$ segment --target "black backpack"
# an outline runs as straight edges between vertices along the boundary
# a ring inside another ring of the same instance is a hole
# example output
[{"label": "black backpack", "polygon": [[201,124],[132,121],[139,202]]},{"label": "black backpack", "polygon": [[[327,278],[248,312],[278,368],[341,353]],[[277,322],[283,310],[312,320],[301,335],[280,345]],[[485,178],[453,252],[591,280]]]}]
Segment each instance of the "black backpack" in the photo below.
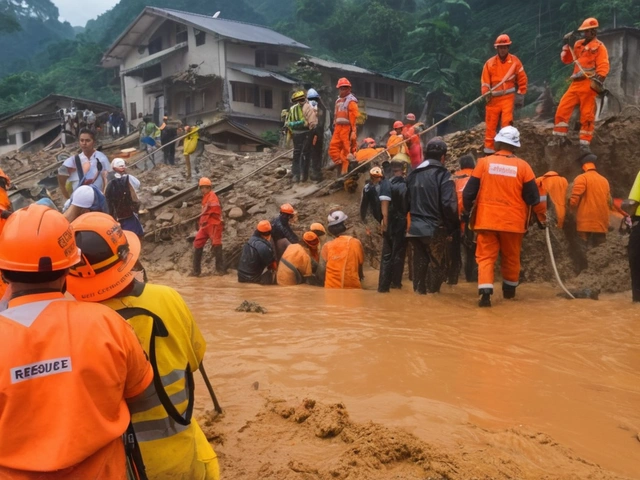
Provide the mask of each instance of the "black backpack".
[{"label": "black backpack", "polygon": [[109,208],[109,213],[117,220],[124,219],[133,216],[138,207],[138,203],[133,199],[128,175],[124,175],[119,178],[112,179],[107,186],[105,194]]}]

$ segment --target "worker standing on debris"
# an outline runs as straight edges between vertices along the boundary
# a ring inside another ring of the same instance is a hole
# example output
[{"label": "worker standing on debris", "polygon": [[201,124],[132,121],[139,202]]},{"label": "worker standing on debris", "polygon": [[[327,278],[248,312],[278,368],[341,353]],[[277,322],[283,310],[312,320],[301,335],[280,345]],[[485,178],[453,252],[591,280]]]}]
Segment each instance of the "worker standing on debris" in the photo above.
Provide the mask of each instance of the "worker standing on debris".
[{"label": "worker standing on debris", "polygon": [[415,294],[424,295],[439,292],[442,283],[446,277],[445,263],[446,245],[459,225],[455,187],[451,174],[444,166],[447,149],[446,143],[439,137],[430,139],[425,148],[424,155],[426,159],[412,171],[407,180],[407,203],[410,215],[410,223],[407,236],[413,247],[413,286]]},{"label": "worker standing on debris", "polygon": [[479,307],[490,307],[493,292],[494,266],[499,254],[501,255],[501,269],[503,280],[502,290],[505,299],[511,299],[515,297],[520,275],[520,254],[523,237],[528,227],[528,207],[532,207],[542,228],[546,228],[546,209],[540,198],[533,171],[527,162],[517,157],[514,153],[515,149],[520,147],[520,136],[516,127],[508,126],[501,129],[495,139],[496,153],[479,160],[463,192],[463,202],[466,216],[472,211],[471,226],[477,233],[477,247],[476,256],[478,264]]},{"label": "worker standing on debris", "polygon": [[12,214],[0,238],[0,272],[9,283],[12,293],[8,309],[0,313],[0,360],[4,373],[0,378],[2,405],[0,409],[0,479],[36,480],[45,478],[68,479],[126,478],[126,462],[122,436],[131,422],[126,402],[143,393],[153,380],[153,371],[135,334],[122,318],[109,308],[68,298],[64,294],[69,269],[85,259],[77,247],[71,225],[61,214],[45,206],[33,204]]},{"label": "worker standing on debris", "polygon": [[484,66],[481,77],[481,91],[483,95],[489,93],[485,110],[485,119],[486,127],[484,152],[488,154],[495,153],[494,140],[499,123],[502,128],[513,124],[513,114],[514,106],[518,108],[524,106],[524,99],[528,86],[528,79],[522,64],[516,56],[509,53],[511,42],[510,37],[505,34],[500,34],[493,45],[498,53],[487,61]]},{"label": "worker standing on debris", "polygon": [[286,204],[281,205],[279,216],[272,219],[271,224],[272,229],[271,234],[273,239],[273,243],[275,247],[276,257],[278,261],[286,249],[290,244],[296,244],[300,242],[299,238],[290,225],[295,217],[296,212],[291,204],[286,203]]},{"label": "worker standing on debris", "polygon": [[369,210],[379,225],[383,220],[381,202],[383,195],[385,200],[390,201],[390,184],[384,177],[381,167],[374,167],[369,171],[370,179],[364,186],[361,199],[360,212],[361,220],[365,223]]},{"label": "worker standing on debris", "polygon": [[587,267],[586,250],[606,242],[606,234],[609,228],[609,213],[612,203],[609,183],[606,178],[597,172],[595,163],[597,159],[596,155],[588,153],[579,158],[583,172],[575,178],[569,201],[569,206],[576,219],[576,226],[582,252],[579,268],[581,270]]},{"label": "worker standing on debris", "polygon": [[226,269],[224,265],[222,242],[223,221],[222,216],[222,208],[218,197],[212,189],[212,183],[210,179],[206,177],[202,177],[199,181],[199,189],[203,196],[202,201],[202,208],[199,220],[199,229],[193,243],[194,249],[193,266],[190,276],[199,276],[201,273],[201,265],[204,247],[209,239],[211,240],[212,248],[216,264],[216,274],[221,275],[226,274]]},{"label": "worker standing on debris", "polygon": [[97,212],[80,217],[72,225],[77,245],[80,249],[84,262],[71,268],[68,283],[69,292],[78,300],[100,303],[113,310],[128,321],[147,353],[154,373],[154,381],[140,396],[129,403],[134,431],[138,439],[148,478],[194,478],[206,480],[219,480],[219,469],[216,455],[197,422],[192,418],[194,373],[198,370],[204,358],[206,343],[188,307],[178,292],[169,287],[139,282],[135,279],[134,268],[140,257],[141,246],[138,237],[131,232],[122,230],[112,217]]},{"label": "worker standing on debris", "polygon": [[290,107],[286,120],[285,125],[292,134],[293,140],[292,179],[292,183],[307,182],[309,174],[310,159],[307,153],[309,150],[308,145],[318,124],[317,116],[315,111],[307,99],[304,91],[297,91],[291,96],[291,101],[294,105]]},{"label": "worker standing on debris", "polygon": [[[577,30],[584,33],[584,39],[577,40],[577,32],[571,32],[564,37],[564,45],[561,54],[561,59],[564,64],[575,64],[571,78],[572,82],[560,101],[556,112],[553,133],[557,139],[551,141],[549,146],[560,146],[564,143],[570,143],[567,137],[570,117],[576,106],[580,108],[580,146],[583,151],[589,152],[595,126],[596,104],[596,97],[604,91],[604,82],[610,70],[608,52],[604,44],[596,38],[599,25],[596,18],[587,18]],[[574,47],[570,45],[575,42]]]},{"label": "worker standing on debris", "polygon": [[557,228],[562,229],[563,227],[566,214],[567,195],[568,183],[567,179],[561,176],[556,171],[549,171],[537,179],[537,183],[541,185],[547,193],[547,210],[551,204],[554,211],[555,211],[556,223]]},{"label": "worker standing on debris", "polygon": [[406,153],[406,144],[395,146],[396,145],[402,143],[404,140],[402,133],[404,125],[401,121],[396,121],[393,125],[393,130],[391,130],[386,146],[390,157],[392,158],[399,153]]},{"label": "worker standing on debris", "polygon": [[317,119],[317,127],[312,131],[310,140],[307,144],[307,150],[304,154],[310,159],[310,178],[312,181],[319,182],[323,179],[322,172],[323,151],[324,141],[325,124],[328,120],[327,108],[316,90],[311,87],[307,93],[307,99],[316,113]]},{"label": "worker standing on debris", "polygon": [[158,148],[160,143],[161,131],[157,125],[153,122],[150,116],[147,116],[144,120],[144,125],[142,135],[142,141],[146,146],[146,150],[148,154],[154,168],[156,164],[155,159],[155,153]]},{"label": "worker standing on debris", "polygon": [[199,135],[199,127],[191,127],[187,125],[184,129],[185,134],[189,134],[184,138],[183,145],[183,153],[185,161],[186,169],[186,179],[189,180],[192,178],[191,155],[195,153],[197,149],[198,145]]},{"label": "worker standing on debris", "polygon": [[93,185],[83,185],[75,190],[63,208],[63,213],[66,219],[71,222],[83,214],[91,212],[96,212],[109,213],[108,205],[105,197],[99,189]]},{"label": "worker standing on debris", "polygon": [[11,203],[8,195],[8,191],[11,186],[11,182],[9,176],[5,174],[3,170],[0,167],[0,211],[11,211]]},{"label": "worker standing on debris", "polygon": [[321,259],[317,277],[322,280],[325,288],[340,289],[362,289],[361,282],[364,278],[363,270],[364,254],[362,244],[358,239],[344,234],[347,229],[344,222],[349,218],[344,212],[337,210],[330,213],[328,217],[328,229],[330,234],[337,238],[326,243],[321,250]]},{"label": "worker standing on debris", "polygon": [[109,210],[110,215],[119,222],[123,230],[131,231],[141,238],[144,234],[144,230],[138,216],[139,201],[137,193],[140,187],[140,181],[134,176],[126,173],[126,163],[124,159],[117,158],[112,161],[111,166],[114,173],[114,177],[108,184],[106,190],[105,195]]},{"label": "worker standing on debris", "polygon": [[406,114],[406,120],[402,132],[403,137],[407,142],[407,149],[411,162],[412,168],[416,168],[423,160],[423,155],[422,146],[419,134],[422,131],[421,124],[416,124],[416,116],[412,113]]},{"label": "worker standing on debris", "polygon": [[176,142],[174,141],[178,136],[178,128],[179,124],[168,117],[165,117],[164,126],[161,130],[161,142],[163,149],[164,163],[170,165],[175,165],[175,158]]},{"label": "worker standing on debris", "polygon": [[381,230],[383,237],[378,288],[378,292],[383,293],[389,292],[390,288],[401,289],[406,252],[407,213],[408,209],[407,198],[407,186],[405,178],[408,163],[396,159],[391,161],[390,165],[393,176],[388,182],[388,191],[385,184],[381,188],[380,200],[382,213]]},{"label": "worker standing on debris", "polygon": [[466,217],[463,218],[464,207],[463,202],[463,191],[471,176],[475,167],[475,157],[471,154],[467,154],[460,157],[459,162],[459,170],[455,172],[453,177],[455,185],[458,202],[458,210],[461,222],[460,230],[454,233],[450,247],[451,249],[451,260],[448,284],[457,284],[462,257],[462,248],[464,245],[465,257],[465,277],[467,282],[477,282],[476,244],[474,232],[470,229]]},{"label": "worker standing on debris", "polygon": [[339,79],[336,86],[339,90],[339,97],[336,101],[335,105],[334,120],[334,132],[329,147],[329,155],[334,164],[339,167],[340,174],[343,175],[348,172],[349,162],[347,156],[356,151],[357,132],[356,121],[359,114],[358,105],[358,100],[351,92],[352,85],[348,79],[343,77]]},{"label": "worker standing on debris", "polygon": [[296,244],[292,244],[287,247],[279,263],[276,276],[278,285],[286,286],[299,285],[304,283],[313,284],[317,284],[313,275],[318,267],[317,262],[313,260],[310,251],[311,247],[317,249],[319,242],[317,235],[312,232],[306,232],[303,236],[303,242]]},{"label": "worker standing on debris", "polygon": [[270,222],[266,220],[262,220],[258,224],[254,233],[243,247],[238,266],[238,281],[241,283],[255,283],[263,285],[271,285],[275,283],[275,276],[277,264],[271,238],[272,227]]},{"label": "worker standing on debris", "polygon": [[103,153],[96,150],[95,134],[92,130],[86,129],[81,129],[79,136],[79,144],[81,149],[80,153],[65,160],[62,165],[58,170],[58,182],[62,196],[66,199],[70,198],[72,192],[82,185],[93,185],[104,193],[107,182],[107,175],[110,170],[110,164],[108,158]]},{"label": "worker standing on debris", "polygon": [[631,217],[631,231],[628,246],[628,256],[631,276],[632,298],[632,302],[640,302],[640,171],[637,175],[628,197],[623,203],[622,207]]}]

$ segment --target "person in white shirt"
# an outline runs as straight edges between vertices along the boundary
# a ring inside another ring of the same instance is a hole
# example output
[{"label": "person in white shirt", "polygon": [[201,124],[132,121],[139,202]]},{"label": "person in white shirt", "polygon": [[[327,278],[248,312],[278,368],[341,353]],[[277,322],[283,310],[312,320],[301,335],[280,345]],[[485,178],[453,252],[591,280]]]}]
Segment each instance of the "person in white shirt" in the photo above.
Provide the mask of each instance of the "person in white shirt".
[{"label": "person in white shirt", "polygon": [[[107,174],[111,169],[108,158],[101,152],[95,150],[95,134],[92,130],[86,129],[81,129],[79,136],[79,141],[81,153],[64,161],[58,172],[58,181],[62,194],[66,199],[70,198],[71,193],[81,185],[95,185],[101,192],[105,192]],[[77,172],[80,165],[82,169],[81,172]]]}]

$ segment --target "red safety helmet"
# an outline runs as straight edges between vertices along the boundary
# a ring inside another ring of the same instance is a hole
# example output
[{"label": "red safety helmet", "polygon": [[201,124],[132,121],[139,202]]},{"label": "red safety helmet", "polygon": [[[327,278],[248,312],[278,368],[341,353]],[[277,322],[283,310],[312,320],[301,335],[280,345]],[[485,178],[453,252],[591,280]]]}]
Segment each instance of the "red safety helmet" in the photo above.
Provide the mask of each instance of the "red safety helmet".
[{"label": "red safety helmet", "polygon": [[287,203],[280,206],[280,213],[290,214],[291,215],[295,214],[295,211],[291,204]]},{"label": "red safety helmet", "polygon": [[497,37],[497,38],[494,44],[494,47],[503,46],[508,46],[512,44],[510,37],[506,34],[502,34]]},{"label": "red safety helmet", "polygon": [[585,19],[581,26],[578,29],[578,31],[582,31],[599,28],[599,25],[598,20],[595,18],[592,17]]},{"label": "red safety helmet", "polygon": [[201,177],[198,184],[199,187],[203,186],[207,186],[211,187],[212,185],[212,183],[210,179],[206,177]]},{"label": "red safety helmet", "polygon": [[363,143],[367,144],[369,147],[373,147],[377,144],[376,143],[375,139],[368,137],[363,140]]},{"label": "red safety helmet", "polygon": [[411,113],[410,113],[406,115],[406,120],[409,121],[416,121],[416,117],[415,114]]},{"label": "red safety helmet", "polygon": [[395,129],[402,128],[404,127],[404,125],[402,121],[395,121],[393,125],[394,130]]},{"label": "red safety helmet", "polygon": [[343,77],[339,79],[337,83],[336,88],[347,87],[352,87],[352,86],[350,82],[347,78]]}]

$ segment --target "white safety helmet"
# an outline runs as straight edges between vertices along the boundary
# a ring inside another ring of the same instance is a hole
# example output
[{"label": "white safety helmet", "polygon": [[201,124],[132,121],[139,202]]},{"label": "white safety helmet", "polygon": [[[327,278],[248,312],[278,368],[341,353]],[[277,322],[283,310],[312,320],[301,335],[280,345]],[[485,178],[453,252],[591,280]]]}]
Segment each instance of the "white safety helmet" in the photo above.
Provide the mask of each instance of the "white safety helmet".
[{"label": "white safety helmet", "polygon": [[90,186],[84,185],[77,188],[73,193],[71,197],[71,205],[73,205],[82,208],[89,208],[93,205],[95,198],[95,194],[94,189]]},{"label": "white safety helmet", "polygon": [[334,226],[344,222],[348,219],[348,217],[343,211],[338,210],[331,212],[328,216],[328,226]]},{"label": "white safety helmet", "polygon": [[499,131],[495,138],[495,142],[499,142],[511,145],[517,147],[521,146],[520,140],[520,136],[519,132],[515,127],[511,126],[506,126]]},{"label": "white safety helmet", "polygon": [[112,161],[111,165],[112,169],[119,168],[126,168],[126,163],[124,159],[120,158],[116,158]]},{"label": "white safety helmet", "polygon": [[315,99],[320,97],[318,93],[315,89],[311,88],[310,88],[307,93],[307,99]]}]

